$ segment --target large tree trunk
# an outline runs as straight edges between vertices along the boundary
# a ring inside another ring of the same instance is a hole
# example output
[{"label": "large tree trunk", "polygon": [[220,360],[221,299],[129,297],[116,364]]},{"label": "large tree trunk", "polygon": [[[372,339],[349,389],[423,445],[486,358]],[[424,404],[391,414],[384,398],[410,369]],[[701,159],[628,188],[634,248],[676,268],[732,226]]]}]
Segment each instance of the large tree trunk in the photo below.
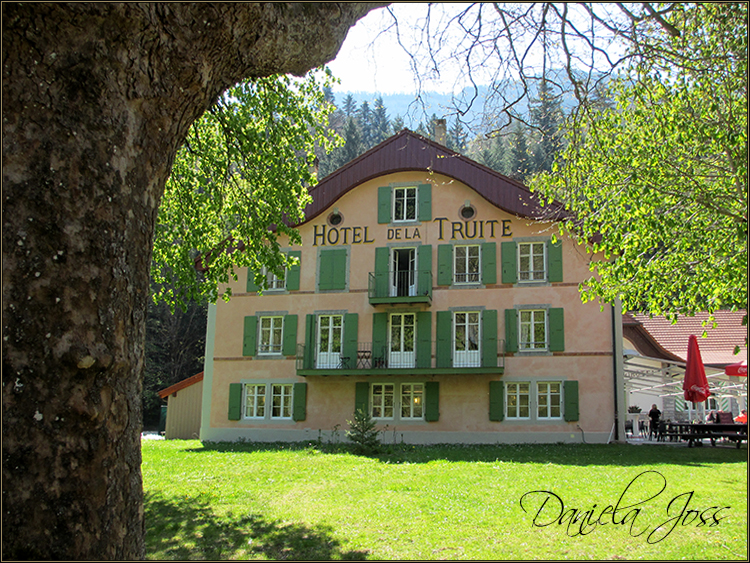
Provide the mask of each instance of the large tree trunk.
[{"label": "large tree trunk", "polygon": [[142,489],[140,466],[141,395],[146,305],[149,293],[149,268],[155,217],[173,159],[190,125],[224,89],[243,78],[281,72],[301,73],[334,57],[350,26],[375,4],[299,4],[277,3],[235,4],[11,4],[3,3],[3,472],[3,559],[132,559],[144,556]]}]

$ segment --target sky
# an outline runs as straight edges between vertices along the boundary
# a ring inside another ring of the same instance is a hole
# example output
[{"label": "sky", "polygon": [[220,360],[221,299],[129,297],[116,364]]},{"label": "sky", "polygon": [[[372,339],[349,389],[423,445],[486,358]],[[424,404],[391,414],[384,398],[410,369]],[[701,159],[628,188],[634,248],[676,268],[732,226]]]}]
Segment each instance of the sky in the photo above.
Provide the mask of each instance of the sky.
[{"label": "sky", "polygon": [[[412,93],[416,91],[415,72],[411,65],[411,59],[402,46],[399,45],[393,18],[385,8],[374,10],[358,22],[349,32],[336,59],[328,65],[335,76],[341,80],[341,84],[334,87],[334,92],[378,92],[383,94],[402,93]],[[410,50],[413,46],[414,34],[408,32],[412,26],[421,26],[427,13],[427,3],[393,3],[390,8],[397,17],[402,40]],[[450,92],[455,81],[455,75],[449,74],[447,66],[443,65],[441,69],[442,77],[422,83],[422,90],[444,92]]]}]

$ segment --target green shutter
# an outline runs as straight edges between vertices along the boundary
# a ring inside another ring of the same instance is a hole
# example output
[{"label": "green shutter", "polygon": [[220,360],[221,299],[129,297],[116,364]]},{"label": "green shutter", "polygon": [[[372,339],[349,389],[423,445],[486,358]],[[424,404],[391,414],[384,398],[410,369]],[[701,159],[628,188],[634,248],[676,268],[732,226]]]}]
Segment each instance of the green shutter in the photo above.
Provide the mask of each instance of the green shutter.
[{"label": "green shutter", "polygon": [[379,247],[375,249],[375,293],[374,297],[381,298],[389,296],[389,271],[390,249],[386,247]]},{"label": "green shutter", "polygon": [[515,242],[503,242],[501,245],[502,279],[502,283],[507,284],[513,284],[517,283],[517,248]]},{"label": "green shutter", "polygon": [[339,290],[346,290],[347,266],[347,251],[344,247],[343,249],[338,249],[332,252],[334,256],[333,265],[334,270],[333,281],[333,285],[332,289]]},{"label": "green shutter", "polygon": [[355,412],[362,410],[365,412],[369,412],[369,383],[365,382],[357,382],[355,385]]},{"label": "green shutter", "polygon": [[431,422],[439,420],[439,382],[433,381],[424,383],[425,389],[425,421]]},{"label": "green shutter", "polygon": [[328,290],[344,290],[346,287],[346,278],[347,270],[346,266],[347,260],[347,249],[343,248],[342,249],[326,250],[321,250],[319,256],[320,263],[319,274],[319,288],[321,291]]},{"label": "green shutter", "polygon": [[489,381],[490,390],[489,419],[492,421],[504,421],[504,383],[501,381]]},{"label": "green shutter", "polygon": [[306,418],[306,407],[307,383],[295,383],[293,386],[293,406],[292,419],[295,421],[304,421]]},{"label": "green shutter", "polygon": [[244,319],[243,348],[243,356],[252,356],[256,355],[257,343],[257,317],[253,316],[246,316]]},{"label": "green shutter", "polygon": [[282,355],[287,356],[296,356],[298,319],[297,315],[285,315],[283,323],[283,336]]},{"label": "green shutter", "polygon": [[438,245],[438,264],[437,285],[451,285],[453,281],[453,249],[452,245]]},{"label": "green shutter", "polygon": [[432,184],[422,184],[418,186],[418,203],[419,209],[418,220],[424,222],[432,220],[431,207],[431,192]]},{"label": "green shutter", "polygon": [[497,310],[485,310],[482,314],[482,367],[497,367]]},{"label": "green shutter", "polygon": [[507,352],[518,352],[517,313],[515,309],[505,309],[505,338],[506,342],[505,344]]},{"label": "green shutter", "polygon": [[314,314],[306,314],[305,335],[305,345],[303,363],[303,369],[314,369],[315,365],[314,364],[316,341],[315,325],[316,317]]},{"label": "green shutter", "polygon": [[563,282],[562,241],[558,239],[554,244],[550,240],[547,244],[548,268],[548,282]]},{"label": "green shutter", "polygon": [[373,342],[372,357],[373,367],[385,367],[387,359],[387,347],[388,313],[373,313],[373,329],[372,336]]},{"label": "green shutter", "polygon": [[550,332],[549,339],[549,351],[564,351],[565,347],[564,342],[564,310],[561,308],[550,308],[548,312],[548,323]]},{"label": "green shutter", "polygon": [[[358,314],[354,313],[349,313],[344,315],[344,328],[342,350],[342,356],[347,359],[343,367],[355,368],[357,364],[358,340]],[[344,361],[342,357],[342,362]]]},{"label": "green shutter", "polygon": [[417,312],[417,341],[416,354],[417,368],[431,368],[431,311]]},{"label": "green shutter", "polygon": [[564,421],[579,421],[579,398],[578,381],[566,381],[563,383],[564,405]]},{"label": "green shutter", "polygon": [[432,245],[422,245],[418,247],[417,274],[418,295],[432,295],[431,271],[432,271]]},{"label": "green shutter", "polygon": [[[286,274],[286,289],[289,291],[295,291],[299,290],[300,284],[300,278],[301,260],[299,263],[289,268]],[[301,259],[301,251],[289,251],[288,256]]]},{"label": "green shutter", "polygon": [[481,244],[481,251],[482,283],[486,285],[489,284],[497,284],[496,246],[496,243],[491,242]]},{"label": "green shutter", "polygon": [[391,209],[392,205],[391,200],[391,187],[387,186],[383,186],[378,188],[378,224],[386,224],[391,222]]},{"label": "green shutter", "polygon": [[453,346],[452,343],[452,312],[448,311],[438,311],[436,315],[436,367],[440,368],[451,367],[451,359]]},{"label": "green shutter", "polygon": [[242,383],[230,383],[229,388],[228,411],[228,420],[240,420],[242,411]]},{"label": "green shutter", "polygon": [[253,272],[251,268],[247,268],[247,278],[246,291],[249,293],[256,292],[261,288],[257,285],[254,280],[255,272]]}]

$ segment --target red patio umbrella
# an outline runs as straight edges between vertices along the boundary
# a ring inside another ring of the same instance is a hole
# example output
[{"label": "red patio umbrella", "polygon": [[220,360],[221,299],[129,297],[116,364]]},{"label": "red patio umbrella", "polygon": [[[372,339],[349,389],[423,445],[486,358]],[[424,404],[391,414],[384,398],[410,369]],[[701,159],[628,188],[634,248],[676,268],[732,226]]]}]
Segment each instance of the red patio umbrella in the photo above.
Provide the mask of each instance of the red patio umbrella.
[{"label": "red patio umbrella", "polygon": [[689,338],[686,370],[683,385],[684,396],[685,400],[695,403],[704,402],[710,395],[708,383],[697,340],[696,335],[690,335]]},{"label": "red patio umbrella", "polygon": [[725,369],[725,374],[729,376],[742,376],[747,377],[747,364],[746,360],[741,362],[727,365]]}]

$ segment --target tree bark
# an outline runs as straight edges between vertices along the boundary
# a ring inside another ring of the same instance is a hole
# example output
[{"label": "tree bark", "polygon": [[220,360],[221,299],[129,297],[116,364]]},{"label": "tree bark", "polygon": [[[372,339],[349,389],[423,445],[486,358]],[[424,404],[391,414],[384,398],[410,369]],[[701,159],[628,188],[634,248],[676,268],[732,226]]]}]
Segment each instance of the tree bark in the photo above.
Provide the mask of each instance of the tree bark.
[{"label": "tree bark", "polygon": [[241,79],[275,73],[302,73],[334,57],[350,26],[377,4],[337,3],[251,3],[105,4],[3,3],[3,376],[3,559],[136,559],[144,557],[142,485],[140,467],[141,396],[146,306],[149,295],[149,266],[157,208],[176,153],[191,123],[227,88]]}]

